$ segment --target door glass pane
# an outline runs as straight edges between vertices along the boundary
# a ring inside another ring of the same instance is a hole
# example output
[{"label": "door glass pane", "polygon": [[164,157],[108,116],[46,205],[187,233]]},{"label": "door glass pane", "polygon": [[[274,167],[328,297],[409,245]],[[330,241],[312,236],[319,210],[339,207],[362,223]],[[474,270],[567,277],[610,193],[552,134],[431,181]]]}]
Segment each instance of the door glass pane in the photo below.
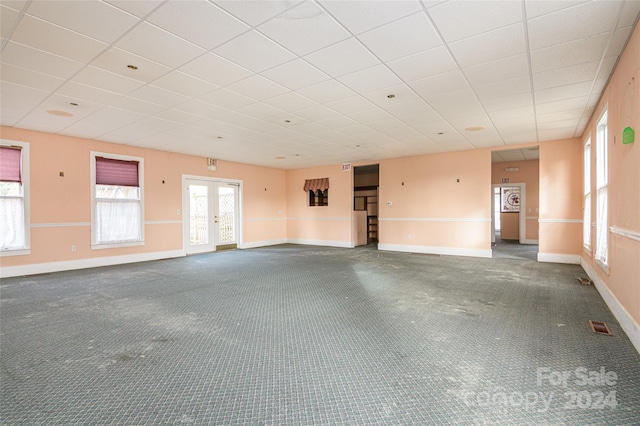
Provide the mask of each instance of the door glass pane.
[{"label": "door glass pane", "polygon": [[208,214],[208,186],[191,185],[189,186],[190,208],[190,244],[192,245],[209,244]]},{"label": "door glass pane", "polygon": [[235,192],[233,187],[227,187],[221,186],[219,189],[219,239],[221,244],[230,243],[235,241]]}]

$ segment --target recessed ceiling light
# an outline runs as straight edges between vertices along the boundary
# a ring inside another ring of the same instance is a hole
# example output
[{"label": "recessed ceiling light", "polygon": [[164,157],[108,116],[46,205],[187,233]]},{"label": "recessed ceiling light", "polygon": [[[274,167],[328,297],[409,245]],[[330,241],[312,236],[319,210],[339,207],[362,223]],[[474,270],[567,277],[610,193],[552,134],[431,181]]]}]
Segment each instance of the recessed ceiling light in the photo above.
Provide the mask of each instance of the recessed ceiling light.
[{"label": "recessed ceiling light", "polygon": [[359,145],[356,145],[356,147],[360,147],[362,145],[357,144]]},{"label": "recessed ceiling light", "polygon": [[131,65],[127,65],[127,68],[134,70],[137,70],[138,68],[137,66],[133,65],[129,64]]},{"label": "recessed ceiling light", "polygon": [[72,117],[73,115],[72,113],[65,111],[61,110],[57,110],[51,109],[52,110],[47,110],[47,114],[48,113],[52,115],[63,117]]},{"label": "recessed ceiling light", "polygon": [[465,131],[471,132],[475,132],[484,130],[487,129],[483,126],[473,126],[465,128]]},{"label": "recessed ceiling light", "polygon": [[395,95],[394,94],[390,94],[386,96],[390,99],[396,98],[395,97]]},{"label": "recessed ceiling light", "polygon": [[276,156],[275,159],[280,160],[286,159],[286,157],[282,156]]},{"label": "recessed ceiling light", "polygon": [[284,120],[285,123],[289,123],[292,121],[288,120]]},{"label": "recessed ceiling light", "polygon": [[217,139],[223,139],[223,137],[221,136],[217,136]]},{"label": "recessed ceiling light", "polygon": [[442,135],[445,133],[441,132],[438,132],[438,135]]},{"label": "recessed ceiling light", "polygon": [[68,103],[72,106],[78,106],[78,103],[72,102]]}]

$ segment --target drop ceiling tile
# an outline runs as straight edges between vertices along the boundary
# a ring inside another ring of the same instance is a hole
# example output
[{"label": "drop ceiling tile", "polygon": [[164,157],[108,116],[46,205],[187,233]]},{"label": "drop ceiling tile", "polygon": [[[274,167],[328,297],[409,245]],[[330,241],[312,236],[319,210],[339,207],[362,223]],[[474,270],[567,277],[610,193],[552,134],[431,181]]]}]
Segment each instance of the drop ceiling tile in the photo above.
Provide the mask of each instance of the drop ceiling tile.
[{"label": "drop ceiling tile", "polygon": [[403,113],[399,114],[394,114],[397,118],[411,126],[424,124],[425,123],[436,122],[442,120],[441,115],[431,108],[426,110],[418,112]]},{"label": "drop ceiling tile", "polygon": [[485,111],[481,103],[475,99],[472,93],[464,89],[459,91],[449,92],[429,99],[428,102],[445,119],[450,120],[461,117],[481,114]]},{"label": "drop ceiling tile", "polygon": [[523,92],[525,93],[520,93],[503,97],[483,100],[481,102],[486,111],[490,112],[506,110],[506,109],[524,107],[533,105],[533,95],[529,92]]},{"label": "drop ceiling tile", "polygon": [[295,111],[295,115],[310,122],[315,122],[326,119],[339,116],[340,114],[330,109],[320,105],[315,105],[308,108],[300,109]]},{"label": "drop ceiling tile", "polygon": [[120,0],[103,0],[106,2],[116,7],[134,15],[138,17],[143,17],[147,15],[156,8],[164,2],[164,0],[146,0],[142,1]]},{"label": "drop ceiling tile", "polygon": [[562,111],[578,109],[584,109],[587,104],[588,100],[588,96],[580,97],[559,100],[551,102],[545,103],[536,103],[536,114],[558,113]]},{"label": "drop ceiling tile", "polygon": [[591,0],[570,0],[566,1],[562,0],[556,0],[552,1],[530,1],[525,3],[527,18],[530,19],[549,14],[578,5],[589,1]]},{"label": "drop ceiling tile", "polygon": [[556,69],[588,62],[597,61],[603,56],[609,39],[609,34],[601,34],[601,35],[585,38],[551,46],[547,48],[541,49],[531,52],[531,59],[532,69],[534,73]]},{"label": "drop ceiling tile", "polygon": [[346,31],[329,15],[321,8],[313,2],[305,2],[295,7],[290,9],[258,27],[259,31],[301,57],[310,53],[350,37],[350,34]]},{"label": "drop ceiling tile", "polygon": [[338,77],[380,64],[380,61],[373,55],[355,38],[348,39],[305,56],[304,59],[321,70],[333,77]]},{"label": "drop ceiling tile", "polygon": [[217,117],[221,116],[227,112],[227,110],[203,101],[195,99],[192,99],[188,101],[175,106],[174,109],[185,112],[195,115],[203,117]]},{"label": "drop ceiling tile", "polygon": [[406,56],[437,47],[443,44],[439,36],[424,13],[416,13],[362,34],[358,36],[359,40],[363,42],[377,57],[384,61],[389,61]]},{"label": "drop ceiling tile", "polygon": [[446,47],[441,46],[432,49],[386,63],[396,74],[406,82],[409,82],[455,70],[459,68]]},{"label": "drop ceiling tile", "polygon": [[363,96],[378,106],[384,108],[414,100],[420,99],[408,85],[404,84],[397,85],[378,90],[375,90],[371,92],[364,93]]},{"label": "drop ceiling tile", "polygon": [[615,25],[619,7],[619,2],[590,2],[581,4],[546,15],[528,20],[529,43],[531,50],[538,50],[546,47],[608,32]]},{"label": "drop ceiling tile", "polygon": [[450,49],[458,64],[462,67],[468,67],[512,56],[526,52],[525,30],[522,21],[515,24],[465,39],[449,44]]},{"label": "drop ceiling tile", "polygon": [[253,75],[253,72],[239,66],[217,55],[208,53],[182,66],[179,70],[207,82],[223,87]]},{"label": "drop ceiling tile", "polygon": [[258,101],[277,96],[281,94],[286,93],[288,89],[273,82],[259,75],[255,75],[235,83],[227,87],[230,90]]},{"label": "drop ceiling tile", "polygon": [[472,86],[477,86],[512,79],[518,77],[529,75],[529,64],[527,55],[521,54],[515,56],[484,63],[463,69],[464,72]]},{"label": "drop ceiling tile", "polygon": [[585,63],[567,67],[542,72],[533,74],[533,78],[534,90],[539,90],[587,81],[594,80],[600,64],[599,61],[593,61]]},{"label": "drop ceiling tile", "polygon": [[533,123],[532,118],[534,115],[534,110],[533,105],[528,105],[526,106],[518,107],[495,111],[489,112],[489,115],[491,119],[496,125],[500,124],[504,124],[509,121],[522,118],[525,118]]},{"label": "drop ceiling tile", "polygon": [[258,73],[289,61],[296,57],[284,48],[256,31],[251,31],[215,49],[215,53],[243,67]]},{"label": "drop ceiling tile", "polygon": [[310,123],[306,122],[301,124],[296,125],[292,125],[289,129],[302,133],[306,135],[313,135],[327,130],[327,128],[318,124],[314,123]]},{"label": "drop ceiling tile", "polygon": [[62,130],[66,127],[81,119],[81,117],[66,117],[54,116],[48,113],[47,110],[57,109],[47,104],[40,104],[37,108],[15,124],[15,127],[24,128],[43,132],[56,133]]},{"label": "drop ceiling tile", "polygon": [[189,124],[193,123],[202,119],[202,117],[191,114],[181,111],[174,109],[167,109],[162,111],[155,114],[155,117],[162,119],[171,121],[182,124]]},{"label": "drop ceiling tile", "polygon": [[325,74],[301,59],[296,59],[266,71],[261,74],[265,77],[279,84],[292,90],[296,90],[331,79]]},{"label": "drop ceiling tile", "polygon": [[354,95],[354,92],[339,82],[334,80],[330,80],[298,90],[297,93],[298,93],[316,102],[323,104],[340,99],[349,97]]},{"label": "drop ceiling tile", "polygon": [[125,126],[104,135],[101,139],[105,139],[108,140],[112,138],[121,140],[122,141],[130,142],[155,135],[162,132],[178,126],[178,124],[174,122],[153,117],[148,117]]},{"label": "drop ceiling tile", "polygon": [[635,23],[640,13],[640,2],[631,0],[627,0],[624,5],[617,28],[632,27]]},{"label": "drop ceiling tile", "polygon": [[377,107],[373,107],[359,111],[353,112],[348,115],[351,119],[355,120],[360,123],[367,124],[375,121],[379,121],[387,119],[393,118],[393,115],[386,111],[382,109]]},{"label": "drop ceiling tile", "polygon": [[212,49],[250,29],[250,27],[210,2],[202,2],[170,0],[148,17],[148,21],[172,33],[208,50]]},{"label": "drop ceiling tile", "polygon": [[14,10],[7,7],[3,5],[0,5],[0,38],[7,38],[10,36],[10,32],[13,28],[14,24],[16,23],[19,16],[19,11]]},{"label": "drop ceiling tile", "polygon": [[428,12],[439,31],[447,42],[452,42],[523,21],[521,2],[484,1],[463,1],[447,2],[430,8]]},{"label": "drop ceiling tile", "polygon": [[72,81],[85,85],[116,93],[126,94],[142,86],[145,83],[132,79],[94,67],[89,66],[83,69],[73,77]]},{"label": "drop ceiling tile", "polygon": [[63,84],[66,80],[49,75],[2,63],[1,75],[2,81],[5,81],[33,88],[48,91],[54,91]]},{"label": "drop ceiling tile", "polygon": [[155,104],[137,99],[126,96],[123,96],[110,103],[110,107],[111,106],[115,108],[122,109],[134,112],[139,114],[146,115],[152,115],[164,110],[167,108],[166,106]]},{"label": "drop ceiling tile", "polygon": [[[90,63],[92,66],[118,74],[125,77],[147,83],[152,81],[164,74],[170,71],[170,68],[121,49],[111,47]],[[137,69],[132,69],[127,66],[132,65],[138,67]]]},{"label": "drop ceiling tile", "polygon": [[141,100],[168,107],[172,107],[190,99],[189,97],[170,91],[161,88],[153,85],[146,85],[130,93],[129,96]]},{"label": "drop ceiling tile", "polygon": [[234,16],[252,26],[256,26],[278,15],[286,10],[299,4],[300,1],[237,1],[215,0],[214,3],[220,7],[226,10]]},{"label": "drop ceiling tile", "polygon": [[363,97],[358,95],[345,98],[341,99],[324,104],[327,107],[343,114],[347,114],[348,115],[357,112],[367,110],[376,106]]},{"label": "drop ceiling tile", "polygon": [[244,114],[257,119],[263,120],[267,120],[271,118],[282,116],[285,112],[279,109],[263,103],[253,103],[237,110],[238,113]]},{"label": "drop ceiling tile", "polygon": [[461,72],[457,70],[430,77],[425,78],[408,83],[421,97],[426,98],[462,88],[469,88],[469,86]]},{"label": "drop ceiling tile", "polygon": [[[617,57],[622,54],[623,49],[625,46],[634,27],[625,27],[619,29],[615,31],[614,35],[608,47],[606,52],[605,57]],[[640,2],[635,2],[638,3],[640,6]]]},{"label": "drop ceiling tile", "polygon": [[483,85],[475,86],[474,89],[480,100],[486,100],[506,97],[523,93],[529,93],[532,91],[531,82],[531,77],[527,75],[510,79]]},{"label": "drop ceiling tile", "polygon": [[200,96],[199,99],[208,103],[233,110],[254,103],[255,100],[226,89],[220,89]]},{"label": "drop ceiling tile", "polygon": [[319,121],[318,124],[334,130],[352,126],[358,124],[357,122],[351,119],[344,116],[338,116]]},{"label": "drop ceiling tile", "polygon": [[309,99],[294,92],[287,92],[287,93],[265,100],[264,103],[280,109],[287,112],[292,112],[303,109],[318,105]]},{"label": "drop ceiling tile", "polygon": [[29,5],[28,13],[39,18],[84,35],[110,44],[129,30],[138,22],[137,18],[107,3],[96,1],[34,1]]},{"label": "drop ceiling tile", "polygon": [[[583,106],[582,108],[577,109],[565,110],[549,113],[538,113],[536,116],[538,126],[547,126],[551,123],[570,122],[576,125],[583,116],[585,110]],[[555,127],[564,127],[564,125],[558,125]]]},{"label": "drop ceiling tile", "polygon": [[39,105],[43,101],[47,98],[49,92],[2,81],[0,84],[0,88],[2,95],[0,98],[0,108],[2,115],[6,114],[11,117],[21,118]]},{"label": "drop ceiling tile", "polygon": [[573,138],[575,129],[575,125],[570,127],[556,129],[538,130],[538,139],[540,142],[547,141],[564,139]]},{"label": "drop ceiling tile", "polygon": [[74,98],[80,100],[85,100],[104,105],[107,105],[119,99],[122,95],[117,93],[78,83],[71,81],[69,81],[59,88],[56,93]]},{"label": "drop ceiling tile", "polygon": [[174,71],[161,77],[153,82],[153,85],[168,90],[190,97],[197,97],[209,93],[219,88],[217,86],[179,71]]},{"label": "drop ceiling tile", "polygon": [[379,65],[340,77],[338,80],[354,91],[361,94],[388,87],[401,83],[401,80],[396,76],[384,65]]},{"label": "drop ceiling tile", "polygon": [[345,26],[354,34],[359,34],[411,14],[419,11],[421,7],[417,1],[382,1],[362,2],[340,1],[324,0],[319,3],[325,8],[339,21]]},{"label": "drop ceiling tile", "polygon": [[13,41],[50,53],[72,60],[82,62],[87,62],[96,56],[107,47],[107,44],[98,41],[31,16],[25,15],[21,20],[18,26],[12,36]]},{"label": "drop ceiling tile", "polygon": [[534,92],[536,103],[544,103],[562,100],[563,99],[567,99],[575,97],[587,96],[590,94],[592,83],[591,81],[585,81],[585,82],[573,84],[541,90]]},{"label": "drop ceiling tile", "polygon": [[395,116],[400,118],[408,114],[421,113],[428,112],[433,110],[424,100],[420,98],[409,100],[382,107],[390,113]]},{"label": "drop ceiling tile", "polygon": [[70,126],[59,132],[65,135],[95,139],[103,135],[141,119],[145,118],[145,116],[128,111],[110,107],[106,107]]},{"label": "drop ceiling tile", "polygon": [[116,43],[116,47],[129,51],[145,58],[159,63],[172,68],[178,67],[188,62],[205,53],[205,50],[168,32],[148,23],[144,22],[131,31]]}]

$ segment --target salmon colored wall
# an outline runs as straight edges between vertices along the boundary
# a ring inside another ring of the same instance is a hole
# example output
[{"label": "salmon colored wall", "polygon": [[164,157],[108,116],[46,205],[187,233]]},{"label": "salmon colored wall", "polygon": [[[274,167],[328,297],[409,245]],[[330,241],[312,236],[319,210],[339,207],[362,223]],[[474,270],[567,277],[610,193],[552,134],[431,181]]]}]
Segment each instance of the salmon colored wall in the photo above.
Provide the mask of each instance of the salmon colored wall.
[{"label": "salmon colored wall", "polygon": [[[182,209],[182,174],[244,180],[244,243],[261,244],[270,240],[284,241],[286,237],[285,208],[285,171],[221,161],[216,172],[208,171],[205,158],[115,144],[6,127],[0,127],[1,139],[28,142],[30,147],[31,255],[5,256],[0,258],[1,266],[5,267],[126,255],[182,250],[182,215],[177,212]],[[144,158],[144,182],[145,244],[141,246],[91,250],[90,151],[136,156]],[[77,251],[71,252],[71,245],[77,246]]]},{"label": "salmon colored wall", "polygon": [[582,214],[581,210],[582,198],[582,150],[579,138],[540,143],[540,174],[539,253],[551,254],[578,255],[581,251]]},{"label": "salmon colored wall", "polygon": [[379,240],[381,244],[423,247],[423,251],[429,251],[434,248],[450,248],[464,250],[490,250],[491,162],[489,150],[475,150],[384,160],[380,162],[379,223]]},{"label": "salmon colored wall", "polygon": [[[301,243],[336,245],[348,247],[352,246],[353,176],[352,172],[343,172],[341,165],[328,166],[291,170],[286,171],[287,230],[288,241]],[[306,179],[329,178],[329,193],[328,206],[308,206],[308,193],[303,190]]]},{"label": "salmon colored wall", "polygon": [[[492,164],[492,184],[501,184],[503,178],[509,178],[511,183],[525,183],[526,187],[526,212],[521,212],[525,215],[526,227],[526,240],[538,240],[539,179],[539,160],[530,160],[526,161],[516,161]],[[519,233],[518,214],[510,213],[503,213],[501,216],[501,238],[505,239],[519,239]],[[516,172],[506,172],[504,168],[511,168],[512,166],[520,169]]]},{"label": "salmon colored wall", "polygon": [[[610,231],[608,236],[609,254],[608,274],[594,260],[596,237],[592,226],[592,245],[594,251],[581,250],[582,258],[586,268],[591,268],[606,287],[635,321],[636,342],[640,342],[640,259],[640,25],[636,27],[583,135],[582,142],[591,134],[592,144],[592,180],[591,185],[592,201],[591,210],[593,223],[595,223],[596,205],[595,169],[596,153],[596,125],[606,107],[608,112],[609,170],[609,185],[608,189],[609,209],[608,214]],[[622,132],[627,125],[635,129],[635,143],[626,145],[622,144]]]}]

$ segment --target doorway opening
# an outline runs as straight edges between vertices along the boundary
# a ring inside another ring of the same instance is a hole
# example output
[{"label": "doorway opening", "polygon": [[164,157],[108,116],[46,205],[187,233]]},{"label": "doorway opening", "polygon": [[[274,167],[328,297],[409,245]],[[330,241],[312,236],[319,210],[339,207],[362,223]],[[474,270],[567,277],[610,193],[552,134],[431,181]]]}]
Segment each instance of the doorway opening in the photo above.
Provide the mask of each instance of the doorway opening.
[{"label": "doorway opening", "polygon": [[377,245],[379,236],[378,222],[378,201],[379,179],[379,164],[354,167],[354,200],[353,205],[355,225],[355,246],[368,245]]},{"label": "doorway opening", "polygon": [[492,152],[492,169],[491,212],[492,218],[491,237],[492,257],[523,258],[537,260],[538,244],[539,181],[539,148],[535,147]]},{"label": "doorway opening", "polygon": [[183,176],[183,246],[186,254],[191,254],[233,249],[238,248],[242,239],[241,217],[241,181],[210,179],[202,177],[189,177]]}]

